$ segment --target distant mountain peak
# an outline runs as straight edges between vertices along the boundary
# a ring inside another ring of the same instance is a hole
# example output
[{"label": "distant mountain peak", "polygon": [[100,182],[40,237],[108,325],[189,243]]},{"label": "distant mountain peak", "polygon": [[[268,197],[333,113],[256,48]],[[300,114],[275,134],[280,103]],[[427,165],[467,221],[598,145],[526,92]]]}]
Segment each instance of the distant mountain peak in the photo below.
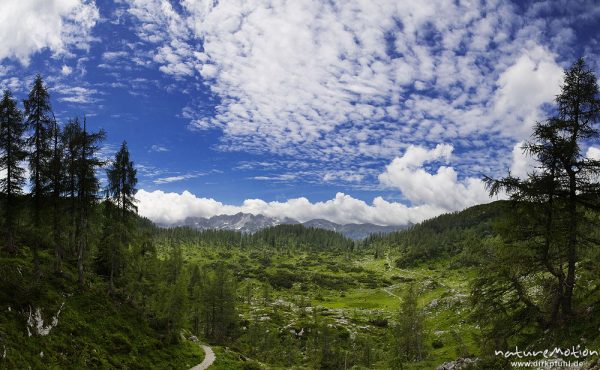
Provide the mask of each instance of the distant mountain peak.
[{"label": "distant mountain peak", "polygon": [[283,224],[301,224],[307,227],[326,229],[341,233],[345,236],[356,240],[363,239],[372,234],[387,233],[406,228],[403,226],[383,226],[366,223],[364,224],[340,224],[324,219],[313,219],[302,223],[294,219],[286,217],[280,218],[270,217],[260,214],[253,214],[240,212],[233,215],[227,215],[225,214],[213,216],[209,218],[197,217],[188,217],[183,221],[172,226],[185,226],[201,230],[229,230],[238,231],[246,233],[254,233],[262,229]]}]

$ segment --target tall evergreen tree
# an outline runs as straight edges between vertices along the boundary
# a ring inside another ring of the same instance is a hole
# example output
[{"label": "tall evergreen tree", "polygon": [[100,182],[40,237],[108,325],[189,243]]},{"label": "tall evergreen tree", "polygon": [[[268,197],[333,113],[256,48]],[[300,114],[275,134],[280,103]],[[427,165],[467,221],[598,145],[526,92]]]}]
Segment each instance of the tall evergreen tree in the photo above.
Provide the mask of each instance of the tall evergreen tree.
[{"label": "tall evergreen tree", "polygon": [[410,284],[402,297],[402,301],[398,315],[398,322],[393,330],[393,347],[390,367],[397,369],[402,368],[404,363],[423,359],[425,354],[425,337],[424,316],[422,311],[418,306],[418,295],[414,284]]},{"label": "tall evergreen tree", "polygon": [[85,267],[86,253],[88,249],[89,223],[90,212],[92,205],[96,202],[99,189],[99,181],[96,175],[96,170],[102,165],[102,161],[98,159],[97,154],[99,150],[99,143],[104,139],[105,135],[104,130],[94,133],[87,133],[86,118],[84,117],[82,134],[81,139],[81,148],[78,159],[76,163],[77,185],[77,215],[76,234],[78,280],[80,285],[83,285],[85,281]]},{"label": "tall evergreen tree", "polygon": [[[501,180],[486,179],[493,195],[504,189],[512,197],[515,219],[511,220],[503,233],[505,245],[494,248],[489,257],[490,265],[486,265],[487,272],[475,284],[475,293],[483,314],[490,316],[484,307],[502,307],[503,316],[508,313],[508,319],[518,323],[516,330],[525,326],[524,319],[536,322],[543,328],[566,324],[572,319],[578,262],[585,247],[591,245],[589,235],[592,227],[597,227],[597,221],[589,215],[589,210],[600,210],[600,161],[585,157],[582,147],[600,138],[600,133],[597,126],[600,116],[600,102],[596,77],[586,66],[583,59],[579,59],[571,68],[565,71],[561,92],[556,98],[556,114],[545,121],[536,123],[531,141],[525,145],[525,150],[537,159],[539,164],[536,171],[523,180],[509,176]],[[525,282],[538,280],[545,289],[543,300],[531,294]],[[515,296],[508,308],[502,296]],[[507,326],[499,324],[497,330],[506,330]]]},{"label": "tall evergreen tree", "polygon": [[63,190],[68,199],[67,208],[67,212],[68,221],[67,232],[68,248],[71,255],[76,256],[77,254],[75,243],[75,233],[77,222],[77,164],[80,156],[82,132],[82,129],[78,118],[73,118],[68,121],[63,130],[62,137],[62,142],[64,161],[65,182],[63,188]]},{"label": "tall evergreen tree", "polygon": [[125,140],[116,154],[111,166],[107,171],[108,183],[108,192],[111,198],[120,210],[123,221],[127,213],[137,211],[135,204],[135,194],[137,182],[136,174],[136,170],[133,163],[130,159],[130,155]]},{"label": "tall evergreen tree", "polygon": [[33,250],[35,270],[39,274],[38,247],[39,242],[43,239],[40,234],[42,226],[41,217],[44,199],[47,194],[48,176],[48,166],[51,156],[50,143],[53,118],[48,90],[44,84],[41,76],[37,75],[27,99],[24,101],[25,113],[25,118],[31,133],[28,143],[31,149],[29,159],[30,171],[31,191],[33,199],[33,224],[34,232],[38,234],[31,246]]},{"label": "tall evergreen tree", "polygon": [[209,275],[204,283],[203,295],[201,300],[203,304],[202,310],[204,319],[204,336],[222,342],[233,334],[237,324],[235,311],[236,301],[236,284],[235,279],[221,262],[215,268],[212,274]]},{"label": "tall evergreen tree", "polygon": [[62,134],[57,121],[53,119],[51,130],[51,159],[49,165],[49,190],[51,195],[52,205],[52,220],[53,224],[52,233],[52,240],[55,257],[55,272],[60,273],[62,270],[62,263],[64,256],[64,251],[62,244],[61,221],[63,217],[61,210],[61,196],[63,192],[64,184],[64,171]]},{"label": "tall evergreen tree", "polygon": [[16,201],[15,196],[20,194],[25,181],[24,174],[24,169],[20,164],[26,157],[25,141],[23,137],[25,128],[21,111],[18,109],[16,100],[12,96],[10,91],[6,90],[0,103],[0,170],[6,171],[6,177],[0,180],[0,190],[5,196],[5,222],[4,226],[6,238],[6,243],[5,247],[7,251],[12,253],[16,252],[15,236],[14,233],[16,213],[17,209],[15,206]]},{"label": "tall evergreen tree", "polygon": [[108,183],[107,190],[107,202],[105,202],[105,212],[103,238],[113,242],[106,242],[102,244],[99,250],[98,262],[104,269],[108,271],[110,284],[109,287],[111,293],[114,288],[114,281],[115,275],[119,273],[119,268],[122,264],[123,251],[128,243],[131,236],[130,213],[138,211],[135,205],[135,187],[137,183],[136,171],[130,157],[126,142],[123,142],[111,165],[107,170]]},{"label": "tall evergreen tree", "polygon": [[120,210],[110,199],[107,192],[107,196],[102,205],[103,213],[102,231],[100,243],[95,258],[95,265],[97,273],[103,276],[108,276],[109,280],[109,294],[113,293],[115,286],[115,279],[119,277],[124,270],[125,266],[125,260],[127,253],[125,242],[129,242],[132,238],[128,238],[134,225],[127,225],[121,222],[121,214]]}]

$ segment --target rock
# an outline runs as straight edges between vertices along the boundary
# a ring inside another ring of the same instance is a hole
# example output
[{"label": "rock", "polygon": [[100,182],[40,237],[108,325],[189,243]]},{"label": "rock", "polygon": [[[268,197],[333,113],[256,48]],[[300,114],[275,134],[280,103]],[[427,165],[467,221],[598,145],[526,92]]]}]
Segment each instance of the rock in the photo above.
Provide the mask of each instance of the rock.
[{"label": "rock", "polygon": [[458,358],[457,360],[449,362],[444,363],[440,365],[435,369],[438,370],[457,370],[466,368],[469,366],[474,364],[480,360],[477,358]]},{"label": "rock", "polygon": [[593,361],[585,364],[581,369],[582,370],[600,370],[600,359],[597,359]]},{"label": "rock", "polygon": [[52,321],[48,325],[44,325],[44,321],[42,317],[41,309],[37,307],[33,313],[30,305],[29,315],[27,319],[27,325],[28,337],[32,336],[32,331],[36,334],[41,336],[45,336],[49,334],[52,329],[58,325],[58,319],[61,312],[64,306],[64,301],[60,307],[57,313],[52,317]]},{"label": "rock", "polygon": [[439,304],[439,300],[437,299],[433,299],[428,305],[427,307],[433,309],[437,308],[437,307]]}]

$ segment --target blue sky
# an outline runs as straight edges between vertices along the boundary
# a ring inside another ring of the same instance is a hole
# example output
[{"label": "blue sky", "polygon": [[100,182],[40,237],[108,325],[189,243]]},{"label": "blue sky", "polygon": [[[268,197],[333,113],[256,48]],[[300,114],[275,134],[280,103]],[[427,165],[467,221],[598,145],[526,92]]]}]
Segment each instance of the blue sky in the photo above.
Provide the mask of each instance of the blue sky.
[{"label": "blue sky", "polygon": [[[173,222],[188,216],[205,216],[243,211],[304,220],[321,217],[338,222],[372,222],[380,224],[404,224],[490,200],[480,180],[483,175],[501,176],[509,170],[522,177],[531,167],[532,161],[522,155],[518,145],[528,138],[532,123],[544,117],[560,87],[561,71],[581,55],[598,73],[600,6],[594,1],[557,1],[523,2],[346,0],[342,1],[295,0],[291,1],[109,0],[4,0],[0,5],[0,85],[23,98],[36,72],[42,74],[51,90],[56,116],[64,122],[71,116],[87,114],[89,125],[109,132],[103,155],[110,156],[123,139],[127,141],[138,168],[140,213],[160,222]],[[589,154],[598,153],[594,143],[590,143]]]}]

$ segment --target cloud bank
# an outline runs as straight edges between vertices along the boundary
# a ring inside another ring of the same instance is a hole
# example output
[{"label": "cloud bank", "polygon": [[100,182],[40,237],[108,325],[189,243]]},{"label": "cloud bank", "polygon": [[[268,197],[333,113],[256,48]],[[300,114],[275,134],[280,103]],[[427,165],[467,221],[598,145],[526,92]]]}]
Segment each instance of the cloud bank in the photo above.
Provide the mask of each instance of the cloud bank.
[{"label": "cloud bank", "polygon": [[159,223],[170,224],[183,220],[187,217],[210,217],[216,215],[226,214],[231,215],[239,212],[262,215],[279,218],[289,217],[302,222],[318,218],[326,219],[340,224],[353,223],[371,223],[383,225],[404,225],[419,222],[425,219],[441,214],[445,210],[427,205],[408,207],[400,203],[389,202],[380,197],[376,197],[370,204],[342,193],[337,193],[334,199],[322,202],[311,202],[305,197],[290,199],[285,202],[268,202],[258,199],[247,199],[240,205],[227,205],[210,198],[200,198],[187,191],[180,193],[170,193],[159,190],[151,192],[139,190],[136,195],[138,202],[139,214]]},{"label": "cloud bank", "polygon": [[424,166],[451,160],[453,148],[450,144],[440,144],[431,150],[421,146],[410,146],[401,157],[395,158],[379,176],[382,185],[398,189],[405,198],[411,202],[410,206],[397,202],[391,202],[376,196],[370,204],[343,193],[339,193],[331,200],[313,203],[303,197],[288,200],[284,202],[269,202],[259,199],[247,199],[240,205],[228,205],[209,198],[200,198],[187,191],[180,193],[168,193],[158,190],[151,192],[140,190],[136,195],[139,205],[140,214],[156,222],[167,224],[172,224],[191,216],[206,217],[223,214],[235,214],[239,212],[264,215],[278,218],[289,217],[302,222],[317,218],[326,219],[340,224],[355,223],[372,223],[382,225],[403,225],[419,222],[446,212],[460,210],[470,206],[491,201],[482,181],[472,177],[459,179],[455,170],[451,167],[440,165],[433,174]]}]

